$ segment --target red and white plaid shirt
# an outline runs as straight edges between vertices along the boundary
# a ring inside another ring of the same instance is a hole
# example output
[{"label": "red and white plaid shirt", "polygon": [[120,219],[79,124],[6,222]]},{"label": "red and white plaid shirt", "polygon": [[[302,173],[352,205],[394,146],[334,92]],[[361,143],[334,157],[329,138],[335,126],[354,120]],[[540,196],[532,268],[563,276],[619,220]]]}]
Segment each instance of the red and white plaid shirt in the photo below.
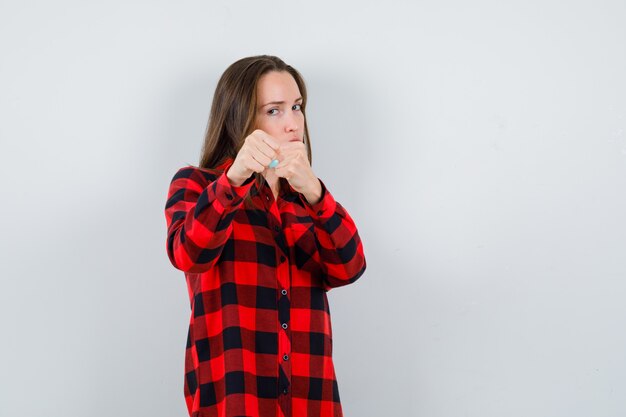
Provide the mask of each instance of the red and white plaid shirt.
[{"label": "red and white plaid shirt", "polygon": [[[313,206],[290,186],[282,188],[276,200],[266,181],[259,185],[253,175],[240,186],[232,186],[225,175],[233,160],[229,159],[214,170],[189,166],[180,169],[172,179],[165,208],[167,227],[166,249],[171,263],[185,274],[191,305],[191,313],[185,359],[184,394],[190,417],[336,417],[343,416],[332,358],[332,329],[327,290],[355,282],[364,272],[366,265],[362,244],[355,225],[348,213],[333,197],[322,182],[322,199]],[[251,201],[244,200],[249,193]]]}]

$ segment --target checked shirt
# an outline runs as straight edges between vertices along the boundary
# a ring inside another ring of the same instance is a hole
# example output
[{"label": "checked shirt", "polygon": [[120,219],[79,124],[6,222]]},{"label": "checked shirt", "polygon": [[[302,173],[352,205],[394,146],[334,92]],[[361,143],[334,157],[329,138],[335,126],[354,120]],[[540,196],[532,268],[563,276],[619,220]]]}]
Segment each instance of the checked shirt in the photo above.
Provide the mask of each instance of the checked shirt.
[{"label": "checked shirt", "polygon": [[342,417],[342,411],[332,355],[332,330],[327,290],[355,282],[364,272],[366,265],[362,244],[355,224],[347,212],[333,197],[322,181],[322,199],[313,206],[290,186],[282,187],[276,200],[266,181],[259,185],[253,175],[240,186],[232,186],[225,175],[233,160],[229,159],[212,170],[189,165],[178,170],[170,183],[165,210],[167,229],[166,250],[172,265],[185,273],[191,308],[185,358],[184,395],[190,417]]}]

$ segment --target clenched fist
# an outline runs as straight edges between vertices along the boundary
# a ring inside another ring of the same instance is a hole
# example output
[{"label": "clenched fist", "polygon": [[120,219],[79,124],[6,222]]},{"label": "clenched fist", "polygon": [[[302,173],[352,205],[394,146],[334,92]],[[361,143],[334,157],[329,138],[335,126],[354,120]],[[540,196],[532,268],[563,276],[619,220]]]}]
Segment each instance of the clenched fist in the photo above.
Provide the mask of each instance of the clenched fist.
[{"label": "clenched fist", "polygon": [[277,159],[279,146],[277,141],[264,131],[257,129],[245,138],[244,143],[240,149],[233,163],[227,172],[227,176],[232,185],[239,186],[254,173],[262,173],[267,167],[273,159]]},{"label": "clenched fist", "polygon": [[306,145],[302,142],[288,142],[280,145],[279,150],[279,163],[275,168],[275,172],[278,177],[285,178],[296,191],[304,195],[308,202],[312,204],[316,203],[321,198],[321,185],[318,179],[312,170],[308,159]]},{"label": "clenched fist", "polygon": [[310,204],[314,204],[320,200],[322,191],[321,184],[313,172],[307,156],[307,150],[304,143],[299,141],[291,141],[280,144],[276,139],[262,130],[258,129],[247,136],[233,163],[226,174],[232,185],[239,186],[254,173],[264,173],[274,158],[280,162],[274,169],[276,176],[286,179],[294,190],[304,195]]}]

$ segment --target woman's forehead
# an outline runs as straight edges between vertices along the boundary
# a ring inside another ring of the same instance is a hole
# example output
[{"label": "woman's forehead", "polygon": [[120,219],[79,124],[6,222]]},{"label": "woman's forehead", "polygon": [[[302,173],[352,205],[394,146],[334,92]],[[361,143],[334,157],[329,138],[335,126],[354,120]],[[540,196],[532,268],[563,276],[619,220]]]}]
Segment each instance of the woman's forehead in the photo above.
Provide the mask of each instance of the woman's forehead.
[{"label": "woman's forehead", "polygon": [[300,97],[300,92],[297,83],[291,74],[285,71],[279,72],[275,71],[262,75],[257,86],[257,97],[260,104],[264,104],[268,102],[289,101],[294,101]]}]

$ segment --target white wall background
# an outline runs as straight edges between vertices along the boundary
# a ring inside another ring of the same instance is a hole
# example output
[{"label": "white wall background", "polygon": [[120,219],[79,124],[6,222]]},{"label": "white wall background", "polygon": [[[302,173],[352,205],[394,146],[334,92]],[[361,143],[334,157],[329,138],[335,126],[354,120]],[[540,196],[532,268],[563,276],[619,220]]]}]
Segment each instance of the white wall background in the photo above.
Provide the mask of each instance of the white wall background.
[{"label": "white wall background", "polygon": [[215,82],[226,67],[241,57],[263,53],[276,54],[303,72],[310,91],[309,116],[314,152],[314,169],[356,220],[364,245],[369,268],[358,283],[329,292],[333,318],[335,364],[346,417],[414,416],[435,417],[605,417],[626,415],[626,76],[626,4],[621,1],[556,1],[552,0],[399,2],[116,1],[1,1],[0,6],[0,179],[1,183],[0,416],[72,417],[183,416],[186,412],[183,396],[183,362],[189,307],[183,273],[173,268],[166,257],[164,207],[169,180],[180,166],[197,163]]}]

